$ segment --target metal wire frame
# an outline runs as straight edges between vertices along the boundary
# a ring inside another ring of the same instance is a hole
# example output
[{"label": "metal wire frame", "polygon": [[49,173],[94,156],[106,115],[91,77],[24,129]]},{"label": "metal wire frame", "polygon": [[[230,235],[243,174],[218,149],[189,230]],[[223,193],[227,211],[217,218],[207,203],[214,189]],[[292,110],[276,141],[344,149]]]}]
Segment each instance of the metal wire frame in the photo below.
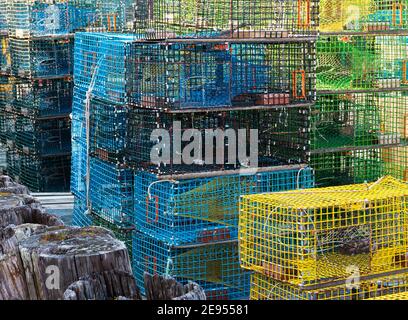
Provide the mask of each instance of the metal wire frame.
[{"label": "metal wire frame", "polygon": [[331,151],[320,153],[311,154],[309,165],[315,169],[317,186],[332,186],[375,181],[385,175],[390,175],[402,180],[408,181],[408,158],[407,147],[401,146],[383,146],[385,147],[350,148],[346,150]]},{"label": "metal wire frame", "polygon": [[3,108],[0,112],[0,141],[5,145],[9,145],[9,147],[14,147],[15,139],[16,141],[17,131],[17,115],[14,114],[10,112]]},{"label": "metal wire frame", "polygon": [[95,83],[92,88],[92,95],[114,103],[125,104],[130,103],[140,107],[158,109],[191,109],[239,106],[268,106],[285,105],[296,103],[315,102],[315,67],[314,63],[315,47],[313,42],[276,43],[272,44],[229,44],[225,42],[211,43],[150,43],[135,41],[132,35],[106,35],[78,33],[76,37],[75,52],[75,85],[87,91],[93,78]]},{"label": "metal wire frame", "polygon": [[6,34],[4,35],[0,34],[0,73],[6,74],[10,74],[11,64],[10,49],[8,36]]},{"label": "metal wire frame", "polygon": [[96,32],[118,32],[133,31],[134,11],[134,0],[109,0],[111,1],[97,0],[93,1],[87,0],[69,0],[71,19],[71,23],[70,30],[75,32],[79,31]]},{"label": "metal wire frame", "polygon": [[18,181],[29,188],[30,191],[35,192],[67,192],[69,189],[71,156],[69,155],[46,157],[25,154],[17,152],[15,149],[11,149],[7,152],[12,154],[8,158],[8,173],[13,179]]},{"label": "metal wire frame", "polygon": [[71,175],[71,192],[78,198],[86,202],[87,191],[86,184],[87,164],[88,158],[86,144],[86,140],[79,138],[72,138],[72,152]]},{"label": "metal wire frame", "polygon": [[9,0],[9,7],[7,12],[9,20],[9,32],[12,37],[25,38],[40,36],[47,36],[68,34],[70,30],[69,0],[59,0],[51,1],[43,0],[37,1],[15,0]]},{"label": "metal wire frame", "polygon": [[0,4],[0,34],[4,34],[8,32],[8,15],[7,17],[8,4],[9,0],[3,0]]},{"label": "metal wire frame", "polygon": [[299,188],[306,189],[314,186],[314,178],[312,169],[304,166],[289,166],[287,167],[277,167],[268,172],[261,172],[249,174],[234,174],[219,176],[181,180],[159,180],[157,176],[144,172],[136,172],[134,180],[134,222],[138,230],[172,245],[203,244],[212,242],[233,240],[237,239],[238,211],[239,197],[246,194],[250,194],[291,190]]},{"label": "metal wire frame", "polygon": [[163,39],[186,38],[192,39],[211,38],[244,39],[298,37],[315,34],[317,30],[319,14],[318,0],[281,0],[277,1],[255,0],[211,0],[207,1],[189,0],[171,0],[167,1],[161,0],[135,0],[135,31],[148,39]]},{"label": "metal wire frame", "polygon": [[365,277],[392,275],[408,271],[407,266],[408,239],[407,234],[408,217],[406,211],[408,186],[403,182],[388,176],[373,183],[307,190],[299,190],[280,193],[242,196],[240,206],[240,251],[241,263],[244,268],[266,275],[280,281],[300,286],[306,289],[334,286],[345,282],[356,269],[363,281]]},{"label": "metal wire frame", "polygon": [[400,1],[388,0],[319,0],[320,14],[320,22],[319,29],[322,33],[345,32],[353,33],[362,32],[380,32],[408,30],[408,2],[405,0]]},{"label": "metal wire frame", "polygon": [[408,94],[404,91],[397,91],[393,92],[389,91],[378,91],[370,93],[326,94],[319,94],[317,104],[311,107],[311,149],[316,153],[322,153],[329,150],[343,149],[359,147],[378,147],[395,145],[396,147],[407,144],[406,140],[408,133]]},{"label": "metal wire frame", "polygon": [[12,99],[11,103],[14,112],[27,117],[39,119],[67,116],[71,113],[72,103],[72,97],[73,83],[72,79],[68,77],[69,78],[53,79],[31,79],[14,81],[12,87]]},{"label": "metal wire frame", "polygon": [[170,276],[183,283],[193,281],[199,284],[205,291],[208,300],[231,300],[248,299],[250,286],[250,273],[240,268],[238,246],[236,241],[216,243],[212,243],[200,246],[174,247],[142,233],[135,232],[133,239],[133,271],[137,284],[144,295],[144,273],[157,274]]},{"label": "metal wire frame", "polygon": [[44,156],[54,156],[66,154],[69,154],[71,150],[71,120],[67,117],[40,119],[36,119],[18,115],[16,119],[16,132],[15,147],[22,152],[32,154]]},{"label": "metal wire frame", "polygon": [[380,88],[397,88],[406,86],[407,82],[407,64],[408,55],[406,48],[408,41],[408,36],[375,36],[371,35],[351,36],[342,36],[321,36],[317,44],[317,90],[329,90],[336,91],[373,89]]},{"label": "metal wire frame", "polygon": [[134,207],[134,194],[133,171],[129,169],[92,157],[91,156],[89,169],[90,183],[89,195],[85,195],[90,199],[90,208],[99,216],[110,223],[127,226],[131,224]]},{"label": "metal wire frame", "polygon": [[290,285],[273,279],[261,274],[255,273],[251,275],[251,300],[341,300],[345,300],[349,301],[354,300],[389,300],[398,300],[397,296],[402,295],[406,296],[408,289],[408,274],[376,278],[362,282],[358,284],[343,284],[331,287],[313,290],[303,290],[299,287]]},{"label": "metal wire frame", "polygon": [[24,39],[10,38],[11,66],[11,71],[14,76],[33,78],[42,78],[65,77],[72,74],[73,40],[67,37],[62,37],[60,38],[52,38]]},{"label": "metal wire frame", "polygon": [[[171,175],[192,172],[205,172],[221,170],[236,170],[251,166],[249,161],[252,149],[254,145],[250,143],[250,138],[255,136],[253,130],[258,130],[258,167],[266,167],[279,165],[303,163],[307,156],[309,138],[308,131],[309,107],[288,108],[284,107],[279,107],[264,110],[215,112],[201,113],[166,113],[158,111],[154,112],[150,110],[136,109],[130,112],[127,131],[128,137],[127,149],[128,159],[128,164],[136,169],[149,171],[161,175]],[[188,144],[187,142],[181,142],[181,150],[177,149],[176,136],[185,133],[187,129],[197,129],[201,141],[193,156],[195,161],[190,165],[186,165],[183,157],[180,161],[174,154],[184,151]],[[246,134],[246,141],[240,141],[240,148],[233,147],[237,141],[226,139],[216,143],[215,139],[207,136],[210,130],[223,130],[220,136],[225,133],[227,138],[227,129],[233,129],[238,138],[238,130],[244,130]],[[169,133],[170,145],[161,145],[159,137],[152,141],[152,134],[159,129],[165,130]],[[152,155],[162,156],[168,154],[171,158],[156,162],[152,160]],[[223,149],[224,161],[220,161],[216,158]],[[245,159],[238,154],[239,149],[246,151]],[[232,152],[236,155],[236,162],[229,157]]]},{"label": "metal wire frame", "polygon": [[93,212],[89,211],[86,206],[86,201],[80,198],[75,197],[74,203],[73,220],[73,226],[82,227],[95,226],[102,227],[111,231],[117,239],[124,242],[129,251],[130,258],[132,258],[133,230],[132,228],[124,228],[103,219]]}]

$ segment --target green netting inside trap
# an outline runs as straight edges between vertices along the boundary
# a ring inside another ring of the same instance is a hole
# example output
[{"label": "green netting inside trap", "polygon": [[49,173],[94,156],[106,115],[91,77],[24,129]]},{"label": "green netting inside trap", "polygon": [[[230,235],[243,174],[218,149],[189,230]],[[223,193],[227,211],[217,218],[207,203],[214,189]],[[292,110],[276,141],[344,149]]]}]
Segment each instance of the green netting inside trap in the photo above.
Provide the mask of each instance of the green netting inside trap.
[{"label": "green netting inside trap", "polygon": [[408,57],[408,52],[406,48],[408,38],[404,36],[322,36],[317,43],[317,88],[320,90],[343,90],[368,89],[382,87],[396,87],[406,84],[407,77],[406,70],[406,61]]}]

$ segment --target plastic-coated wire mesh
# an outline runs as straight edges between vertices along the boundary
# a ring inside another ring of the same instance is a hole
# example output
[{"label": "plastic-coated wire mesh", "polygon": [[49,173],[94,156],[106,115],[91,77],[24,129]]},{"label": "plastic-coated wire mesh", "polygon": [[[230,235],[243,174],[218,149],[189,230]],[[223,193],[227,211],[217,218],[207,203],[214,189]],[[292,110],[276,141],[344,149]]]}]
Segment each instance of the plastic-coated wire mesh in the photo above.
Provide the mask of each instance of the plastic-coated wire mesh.
[{"label": "plastic-coated wire mesh", "polygon": [[263,44],[227,44],[222,42],[213,44],[147,43],[132,41],[133,35],[106,35],[77,33],[75,44],[75,85],[87,91],[93,78],[96,84],[92,86],[92,94],[96,97],[115,103],[125,104],[130,103],[140,107],[158,109],[178,109],[266,105],[286,105],[292,103],[314,102],[315,96],[315,44],[311,42]]},{"label": "plastic-coated wire mesh", "polygon": [[397,145],[406,144],[406,140],[408,136],[408,95],[404,92],[376,92],[370,93],[330,94],[319,95],[317,105],[312,107],[311,118],[311,150],[324,150],[351,147]]},{"label": "plastic-coated wire mesh", "polygon": [[3,73],[9,73],[10,71],[11,65],[10,48],[9,43],[9,39],[7,35],[1,35],[0,33],[0,72]]},{"label": "plastic-coated wire mesh", "polygon": [[45,156],[66,154],[70,153],[71,147],[71,133],[70,118],[43,119],[45,120],[31,118],[23,116],[17,116],[16,127],[16,136],[15,145],[21,152]]},{"label": "plastic-coated wire mesh", "polygon": [[20,182],[21,171],[22,165],[22,156],[14,150],[7,150],[6,155],[6,160],[7,164],[6,173],[11,177],[17,182]]},{"label": "plastic-coated wire mesh", "polygon": [[133,29],[133,19],[134,15],[133,6],[133,0],[113,0],[109,1],[99,0],[58,0],[54,1],[42,0],[35,1],[17,0],[11,0],[7,13],[9,18],[9,28],[11,36],[21,38],[45,36],[64,35],[81,30],[104,32],[121,32]]},{"label": "plastic-coated wire mesh", "polygon": [[86,151],[86,144],[85,140],[78,138],[72,138],[72,153],[71,176],[71,192],[77,197],[81,199],[86,199],[86,181],[87,165],[87,161],[88,157]]},{"label": "plastic-coated wire mesh", "polygon": [[280,282],[261,274],[253,274],[251,277],[251,300],[337,300],[389,300],[405,300],[398,297],[407,297],[408,287],[408,275],[404,274],[396,276],[383,277],[372,280],[361,281],[360,285],[351,288],[344,284],[327,288],[323,288],[314,290],[303,290],[296,286]]},{"label": "plastic-coated wire mesh", "polygon": [[312,154],[310,160],[310,166],[315,170],[316,178],[316,184],[319,186],[332,186],[375,181],[385,175],[391,175],[402,180],[408,181],[408,158],[407,147],[370,148],[364,149],[360,149],[344,151],[336,151],[324,153]]},{"label": "plastic-coated wire mesh", "polygon": [[232,38],[237,39],[254,38],[294,37],[315,34],[318,23],[318,0],[280,0],[276,1],[258,0],[211,0],[207,1],[193,0],[135,0],[135,31],[150,39],[181,38]]},{"label": "plastic-coated wire mesh", "polygon": [[318,90],[347,90],[400,87],[407,84],[407,73],[408,53],[406,49],[408,38],[407,36],[322,36],[317,43],[317,86]]},{"label": "plastic-coated wire mesh", "polygon": [[90,184],[89,197],[91,204],[92,210],[102,218],[112,223],[116,223],[125,225],[132,222],[133,206],[133,186],[133,171],[99,159],[91,157],[90,162]]},{"label": "plastic-coated wire mesh", "polygon": [[367,299],[368,300],[382,300],[387,301],[408,300],[408,292],[403,292],[399,293],[391,294],[379,297]]},{"label": "plastic-coated wire mesh", "polygon": [[71,22],[70,29],[72,31],[78,31],[82,30],[86,31],[109,32],[121,32],[133,30],[134,12],[134,0],[112,0],[108,1],[104,0],[69,0]]},{"label": "plastic-coated wire mesh", "polygon": [[10,46],[12,66],[11,70],[13,75],[23,77],[47,77],[66,76],[72,74],[73,40],[69,38],[26,39],[10,38]]},{"label": "plastic-coated wire mesh", "polygon": [[69,191],[70,179],[70,170],[71,156],[69,155],[50,157],[41,157],[33,155],[21,154],[12,149],[7,152],[12,154],[8,158],[8,174],[14,179],[25,185],[33,192],[65,192]]},{"label": "plastic-coated wire mesh", "polygon": [[408,216],[406,212],[408,196],[408,185],[388,176],[374,183],[307,190],[301,190],[270,194],[242,196],[240,206],[239,236],[241,264],[245,268],[268,276],[276,280],[298,285],[305,286],[349,279],[351,266],[358,270],[360,277],[404,270],[407,266],[408,238]]},{"label": "plastic-coated wire mesh", "polygon": [[231,242],[215,244],[207,244],[202,246],[192,247],[174,247],[143,234],[139,233],[135,233],[133,243],[133,272],[139,287],[144,294],[144,273],[166,275],[170,276],[183,283],[193,281],[201,285],[205,292],[208,300],[229,300],[248,299],[250,288],[250,273],[240,268],[239,261],[239,255],[237,242]]},{"label": "plastic-coated wire mesh", "polygon": [[[204,172],[218,170],[231,170],[254,166],[250,156],[255,147],[251,142],[256,136],[254,130],[258,130],[258,167],[303,163],[308,149],[309,137],[309,107],[299,107],[293,108],[279,107],[267,110],[214,112],[202,113],[174,113],[154,112],[150,110],[134,109],[130,114],[128,129],[128,146],[129,162],[132,167],[160,174],[172,174],[190,172]],[[187,129],[196,129],[195,138],[197,145],[194,151],[186,157],[185,150],[192,146],[185,142],[177,143],[177,138],[187,133]],[[162,137],[157,137],[153,140],[156,130],[160,130]],[[168,137],[170,144],[163,143],[163,138],[166,142]],[[184,153],[180,160],[180,153]]]},{"label": "plastic-coated wire mesh", "polygon": [[3,144],[13,146],[16,139],[17,129],[17,115],[14,114],[6,110],[1,110],[0,113],[0,140]]},{"label": "plastic-coated wire mesh", "polygon": [[52,1],[44,0],[37,1],[17,0],[9,0],[10,3],[8,12],[9,20],[9,28],[11,37],[26,38],[36,36],[44,36],[65,34],[69,33],[70,24],[69,5],[69,0],[56,0]]},{"label": "plastic-coated wire mesh", "polygon": [[73,84],[72,79],[68,78],[66,79],[32,80],[30,80],[15,82],[13,86],[13,99],[12,101],[13,111],[19,114],[32,118],[57,117],[66,116],[70,114],[72,106],[72,90]]},{"label": "plastic-coated wire mesh", "polygon": [[12,91],[13,87],[12,86],[14,79],[8,76],[1,76],[0,74],[0,112],[5,112],[3,111],[7,110],[11,111],[12,110],[11,103],[10,103],[12,99]]},{"label": "plastic-coated wire mesh", "polygon": [[156,176],[148,173],[136,172],[135,177],[135,211],[135,224],[139,230],[156,238],[174,245],[207,243],[237,239],[238,213],[239,196],[246,194],[292,190],[298,188],[311,188],[315,184],[312,170],[306,167],[294,166],[293,168],[277,169],[272,172],[242,175],[230,175],[207,178],[200,178],[184,180],[158,180]]},{"label": "plastic-coated wire mesh", "polygon": [[9,24],[8,23],[8,14],[7,16],[8,4],[9,0],[2,0],[0,4],[0,34],[3,33],[7,33],[8,31]]},{"label": "plastic-coated wire mesh", "polygon": [[109,222],[100,217],[94,213],[88,214],[86,206],[86,201],[79,198],[75,198],[74,202],[73,221],[73,226],[83,227],[92,226],[97,226],[105,228],[109,230],[113,233],[116,238],[125,243],[129,251],[130,257],[132,257],[133,231],[128,228],[122,228],[115,224]]},{"label": "plastic-coated wire mesh", "polygon": [[340,32],[344,31],[351,32],[370,31],[374,32],[396,30],[404,30],[408,29],[408,2],[405,0],[400,1],[388,0],[320,0],[320,23],[319,30],[322,32]]}]

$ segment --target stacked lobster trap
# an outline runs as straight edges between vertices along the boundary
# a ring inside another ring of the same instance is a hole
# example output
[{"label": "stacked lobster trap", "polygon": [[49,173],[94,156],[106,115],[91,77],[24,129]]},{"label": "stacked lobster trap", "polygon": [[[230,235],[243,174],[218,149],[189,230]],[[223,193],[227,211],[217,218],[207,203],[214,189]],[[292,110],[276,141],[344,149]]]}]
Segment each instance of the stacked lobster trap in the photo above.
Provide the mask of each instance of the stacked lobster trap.
[{"label": "stacked lobster trap", "polygon": [[244,268],[255,271],[252,278],[251,298],[257,300],[363,300],[398,294],[405,294],[408,290],[408,231],[407,203],[408,189],[406,183],[387,176],[374,183],[293,191],[262,195],[242,196],[240,206],[240,251],[241,263]]},{"label": "stacked lobster trap", "polygon": [[316,171],[317,185],[325,186],[374,181],[383,175],[390,174],[400,179],[408,180],[407,138],[408,128],[407,72],[408,54],[406,49],[408,38],[408,1],[377,0],[349,0],[345,1],[323,0],[320,3],[320,35],[317,44],[317,105],[312,109],[311,130],[311,165]]},{"label": "stacked lobster trap", "polygon": [[73,82],[72,78],[74,59],[74,33],[80,30],[122,31],[129,27],[132,21],[132,1],[107,1],[65,0],[47,1],[6,0],[0,3],[0,85],[1,141],[9,150],[8,172],[16,179],[28,186],[32,191],[67,191],[70,187],[71,149],[71,125],[70,116],[73,100]]},{"label": "stacked lobster trap", "polygon": [[[315,101],[315,61],[318,3],[312,0],[290,0],[282,2],[237,0],[231,1],[189,1],[185,0],[155,1],[135,0],[134,34],[92,33],[77,33],[75,44],[75,83],[73,105],[73,154],[71,188],[76,197],[75,223],[79,225],[92,224],[95,219],[119,227],[133,243],[132,249],[134,274],[142,289],[144,272],[169,275],[182,282],[193,280],[201,285],[210,299],[245,299],[249,297],[250,272],[240,269],[238,249],[238,204],[240,195],[311,188],[314,184],[314,172],[306,165],[310,135],[309,131],[310,109]],[[252,161],[254,153],[257,158],[256,167]]]}]

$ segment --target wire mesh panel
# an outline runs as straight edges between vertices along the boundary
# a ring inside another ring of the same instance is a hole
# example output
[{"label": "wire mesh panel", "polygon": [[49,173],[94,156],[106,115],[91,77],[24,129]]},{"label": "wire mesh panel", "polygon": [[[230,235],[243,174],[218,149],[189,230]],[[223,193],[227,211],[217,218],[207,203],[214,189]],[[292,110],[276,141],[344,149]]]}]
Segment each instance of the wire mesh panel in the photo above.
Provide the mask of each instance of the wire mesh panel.
[{"label": "wire mesh panel", "polygon": [[91,157],[90,162],[90,166],[89,170],[90,180],[89,199],[94,212],[104,219],[112,223],[116,223],[125,225],[131,223],[133,211],[133,171],[99,159]]},{"label": "wire mesh panel", "polygon": [[227,242],[215,244],[207,244],[202,246],[178,247],[174,247],[143,234],[135,233],[133,244],[133,271],[137,284],[144,295],[144,273],[147,272],[151,274],[168,275],[183,283],[193,281],[200,285],[205,291],[208,300],[229,300],[248,299],[250,287],[250,273],[240,268],[239,259],[238,246],[236,242]]},{"label": "wire mesh panel", "polygon": [[66,118],[46,119],[42,120],[38,119],[33,119],[23,116],[18,116],[16,123],[16,137],[15,146],[25,153],[35,154],[44,156],[65,154],[70,153],[71,147],[71,134],[70,119]]},{"label": "wire mesh panel", "polygon": [[29,77],[45,77],[66,76],[72,74],[73,41],[69,38],[25,39],[10,38],[10,44],[12,67],[12,74],[16,76]]},{"label": "wire mesh panel", "polygon": [[211,0],[207,1],[191,0],[135,0],[135,31],[149,39],[188,38],[228,38],[237,39],[291,37],[315,34],[318,23],[318,1],[312,0],[283,0],[278,1],[256,0]]},{"label": "wire mesh panel", "polygon": [[399,293],[391,294],[379,297],[367,299],[368,300],[382,300],[387,301],[408,300],[408,292],[403,292]]},{"label": "wire mesh panel", "polygon": [[108,1],[104,0],[69,0],[71,19],[70,31],[77,31],[82,30],[86,31],[109,32],[121,32],[133,30],[134,10],[134,0],[112,0]]},{"label": "wire mesh panel", "polygon": [[243,106],[284,105],[295,103],[313,102],[315,98],[315,44],[310,42],[263,44],[238,44],[216,43],[210,44],[154,43],[136,42],[133,35],[105,35],[80,33],[76,35],[75,54],[75,85],[92,92],[93,96],[115,103],[125,104],[129,102],[140,107],[159,109],[180,109]]},{"label": "wire mesh panel", "polygon": [[0,4],[0,34],[3,34],[8,32],[8,14],[7,16],[8,4],[9,0],[2,0]]},{"label": "wire mesh panel", "polygon": [[408,53],[406,49],[408,37],[404,36],[322,36],[317,43],[317,86],[318,90],[348,90],[401,87],[407,84],[407,65]]},{"label": "wire mesh panel", "polygon": [[406,144],[406,139],[408,135],[408,95],[404,92],[376,92],[370,93],[328,94],[320,95],[316,106],[312,107],[311,118],[311,132],[312,150],[323,150],[352,147],[382,146]]},{"label": "wire mesh panel", "polygon": [[[133,167],[163,175],[191,172],[205,172],[217,170],[231,170],[257,166],[261,167],[279,165],[304,163],[309,144],[309,107],[298,107],[294,108],[278,107],[264,110],[254,110],[199,113],[176,113],[154,112],[150,110],[134,109],[130,114],[128,129],[128,151],[129,162]],[[186,134],[190,134],[194,129],[194,146],[190,140],[182,139]]]},{"label": "wire mesh panel", "polygon": [[260,274],[253,274],[251,277],[251,300],[337,300],[386,300],[392,297],[396,298],[406,296],[408,292],[408,275],[406,274],[377,278],[373,280],[362,280],[359,285],[351,285],[343,284],[331,287],[312,290],[303,290],[296,286],[277,281],[267,276]]},{"label": "wire mesh panel", "polygon": [[310,42],[300,42],[296,43],[254,44],[227,44],[223,43],[209,44],[150,44],[136,43],[132,46],[131,57],[131,103],[146,108],[180,109],[239,106],[272,105],[285,105],[293,103],[301,103],[314,101],[315,95],[315,65],[314,61],[315,53],[315,44]]},{"label": "wire mesh panel", "polygon": [[310,165],[314,168],[316,176],[316,184],[319,186],[332,186],[375,181],[385,175],[390,175],[396,178],[407,181],[408,154],[405,151],[406,147],[370,148],[355,149],[312,154],[310,160]]},{"label": "wire mesh panel", "polygon": [[20,183],[27,186],[32,192],[66,192],[69,190],[70,178],[70,167],[71,159],[70,155],[60,156],[45,157],[23,154],[21,154],[21,169],[19,179]]},{"label": "wire mesh panel", "polygon": [[70,0],[55,0],[51,1],[47,0],[40,0],[32,1],[22,0],[9,0],[9,9],[8,13],[9,17],[9,28],[11,37],[26,38],[33,36],[45,36],[66,34],[69,33],[70,26],[69,3]]},{"label": "wire mesh panel", "polygon": [[29,117],[34,118],[55,117],[66,116],[70,114],[72,105],[72,88],[73,84],[72,79],[69,78],[65,79],[32,80],[16,82],[13,86],[13,99],[12,103],[14,112]]},{"label": "wire mesh panel", "polygon": [[88,158],[86,145],[86,141],[82,139],[76,138],[72,138],[72,153],[71,176],[71,191],[78,199],[86,200],[87,189],[86,186],[87,164]]},{"label": "wire mesh panel", "polygon": [[135,177],[135,224],[139,230],[164,241],[176,245],[200,243],[206,243],[236,239],[238,222],[238,205],[240,196],[246,194],[291,190],[299,188],[312,188],[314,179],[312,170],[308,167],[294,166],[290,168],[275,168],[272,172],[257,173],[242,175],[230,175],[182,180],[158,180],[156,176],[148,173],[136,172]]},{"label": "wire mesh panel", "polygon": [[21,171],[22,165],[22,157],[20,154],[13,150],[8,149],[6,152],[6,158],[7,166],[6,171],[7,175],[8,175],[13,178],[14,181],[18,183],[20,182]]},{"label": "wire mesh panel", "polygon": [[305,286],[349,279],[351,273],[347,271],[353,265],[362,277],[404,270],[407,265],[408,239],[407,229],[408,217],[406,212],[408,188],[406,184],[388,176],[371,184],[351,185],[347,186],[261,195],[242,196],[240,207],[240,251],[241,263],[243,267],[271,277],[276,280]]},{"label": "wire mesh panel", "polygon": [[382,158],[384,162],[385,173],[391,175],[401,180],[408,182],[408,147],[404,147],[388,148],[382,150]]},{"label": "wire mesh panel", "polygon": [[12,77],[0,75],[0,112],[8,111],[12,111],[12,107],[11,103],[12,99],[12,92],[13,86],[12,86],[15,80]]},{"label": "wire mesh panel", "polygon": [[14,146],[17,134],[17,115],[14,114],[6,110],[2,110],[1,112],[0,110],[0,142],[6,145]]},{"label": "wire mesh panel", "polygon": [[404,30],[408,29],[408,4],[406,0],[399,1],[389,0],[320,0],[320,31],[325,32],[340,32],[344,31],[351,32],[370,31],[374,32],[396,30]]},{"label": "wire mesh panel", "polygon": [[105,220],[97,215],[86,208],[86,201],[79,198],[75,198],[74,204],[73,219],[73,226],[83,227],[94,226],[102,227],[111,231],[118,240],[123,241],[128,249],[131,258],[132,258],[133,230],[129,228],[124,228],[112,223]]},{"label": "wire mesh panel", "polygon": [[9,39],[7,35],[2,35],[0,30],[0,73],[6,73],[6,74],[10,73],[11,65],[10,48],[9,43]]}]

